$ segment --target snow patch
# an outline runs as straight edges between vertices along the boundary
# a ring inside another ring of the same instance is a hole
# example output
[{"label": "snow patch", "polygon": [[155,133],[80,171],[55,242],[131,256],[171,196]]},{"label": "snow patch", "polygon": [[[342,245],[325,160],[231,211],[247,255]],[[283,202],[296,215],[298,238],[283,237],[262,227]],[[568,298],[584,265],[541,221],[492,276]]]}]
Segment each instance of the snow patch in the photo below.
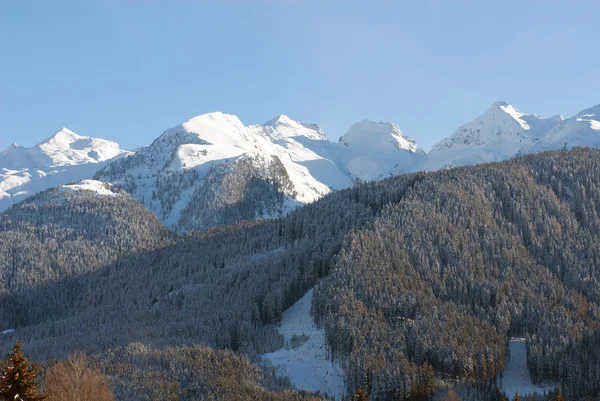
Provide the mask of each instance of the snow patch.
[{"label": "snow patch", "polygon": [[510,359],[503,375],[502,382],[502,390],[507,393],[509,399],[512,399],[517,392],[521,395],[536,393],[543,394],[559,386],[555,383],[547,383],[540,385],[532,384],[531,377],[527,365],[527,359],[526,340],[523,338],[512,338],[509,342]]},{"label": "snow patch", "polygon": [[88,191],[92,191],[98,194],[104,196],[115,197],[119,194],[111,191],[111,185],[107,183],[94,180],[84,179],[76,184],[64,185],[60,188],[63,190],[78,191],[84,190]]},{"label": "snow patch", "polygon": [[5,330],[1,332],[0,333],[0,334],[5,335],[7,335],[15,332],[17,330],[13,329],[9,329]]},{"label": "snow patch", "polygon": [[523,129],[528,130],[530,129],[530,127],[524,119],[521,118],[526,114],[519,111],[512,106],[507,104],[508,105],[504,105],[500,106],[500,109],[515,119]]},{"label": "snow patch", "polygon": [[312,391],[320,391],[334,397],[339,400],[346,394],[343,369],[339,363],[328,360],[327,355],[326,341],[324,331],[317,328],[310,314],[313,291],[312,288],[297,302],[283,313],[282,320],[278,332],[284,337],[285,345],[281,350],[262,355],[267,364],[273,367],[278,375],[287,376],[296,388]]}]

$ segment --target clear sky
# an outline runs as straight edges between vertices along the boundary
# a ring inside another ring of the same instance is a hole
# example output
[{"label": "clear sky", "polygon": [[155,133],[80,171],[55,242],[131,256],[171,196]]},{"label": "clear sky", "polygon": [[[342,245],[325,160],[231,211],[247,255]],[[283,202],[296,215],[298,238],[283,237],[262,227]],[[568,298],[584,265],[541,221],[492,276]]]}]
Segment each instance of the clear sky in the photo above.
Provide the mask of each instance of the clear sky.
[{"label": "clear sky", "polygon": [[260,124],[281,113],[300,121],[318,123],[334,141],[354,123],[365,118],[393,122],[426,149],[484,111],[496,100],[505,100],[523,111],[548,116],[555,114],[568,116],[600,102],[600,5],[598,1],[501,0],[414,0],[410,1],[348,0],[170,0],[0,0],[0,150],[14,142],[30,147],[65,126],[80,134],[116,140],[128,150],[149,143],[166,129],[206,112],[221,111],[238,115],[245,124]]}]

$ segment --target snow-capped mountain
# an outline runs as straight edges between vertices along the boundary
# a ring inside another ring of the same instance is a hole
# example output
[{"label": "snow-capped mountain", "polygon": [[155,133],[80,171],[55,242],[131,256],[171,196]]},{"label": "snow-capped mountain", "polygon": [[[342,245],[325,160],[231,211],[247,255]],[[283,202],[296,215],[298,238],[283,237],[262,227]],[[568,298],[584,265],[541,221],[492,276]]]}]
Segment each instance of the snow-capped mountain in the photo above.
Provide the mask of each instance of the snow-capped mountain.
[{"label": "snow-capped mountain", "polygon": [[347,171],[354,180],[377,180],[393,175],[412,171],[415,165],[422,161],[425,157],[425,153],[418,148],[415,140],[404,135],[395,124],[365,120],[352,126],[348,132],[340,138],[338,145],[339,159]]},{"label": "snow-capped mountain", "polygon": [[544,138],[548,132],[563,121],[561,116],[546,118],[537,115],[523,113],[508,103],[500,101],[493,104],[485,113],[474,120],[460,127],[449,137],[434,145],[427,158],[421,166],[425,170],[432,170],[447,167],[503,160],[511,157],[519,153],[526,153],[532,151]]},{"label": "snow-capped mountain", "polygon": [[[214,217],[221,211],[245,219],[280,215],[297,203],[311,202],[330,192],[330,188],[313,177],[308,168],[292,159],[304,161],[316,158],[308,149],[296,148],[292,153],[273,141],[267,133],[282,140],[295,135],[292,130],[308,138],[321,138],[323,133],[282,117],[263,126],[245,126],[236,116],[215,112],[196,117],[181,125],[166,131],[150,145],[140,150],[130,157],[114,162],[96,175],[97,179],[119,184],[172,228],[203,228],[225,222]],[[199,218],[198,213],[210,220]],[[205,215],[210,210],[210,216]]]},{"label": "snow-capped mountain", "polygon": [[539,143],[536,150],[558,149],[563,147],[570,148],[577,146],[595,148],[600,147],[600,104],[593,107],[582,111],[576,115],[561,122],[552,127]]},{"label": "snow-capped mountain", "polygon": [[[191,231],[247,219],[275,217],[285,213],[299,205],[312,202],[335,190],[345,188],[358,181],[378,180],[395,174],[502,160],[518,154],[577,146],[600,147],[600,105],[583,111],[566,120],[559,116],[547,118],[522,112],[505,102],[496,102],[482,115],[458,128],[452,135],[436,144],[428,154],[419,149],[415,140],[407,136],[394,124],[364,120],[354,125],[336,142],[330,141],[318,125],[298,122],[282,114],[261,125],[244,125],[236,116],[217,112],[201,115],[166,131],[148,146],[140,149],[134,154],[120,150],[116,143],[77,135],[65,128],[47,140],[31,148],[12,146],[0,154],[0,211],[24,197],[49,187],[91,178],[112,183],[128,192],[161,219],[168,227],[180,231]],[[91,181],[76,185],[103,189]]]},{"label": "snow-capped mountain", "polygon": [[120,149],[117,143],[97,138],[81,136],[66,128],[62,128],[52,136],[30,148],[21,147],[15,144],[0,153],[0,211],[32,194],[54,186],[71,182],[84,178],[91,178],[96,171],[112,159],[130,153]]},{"label": "snow-capped mountain", "polygon": [[425,154],[417,149],[416,144],[392,124],[364,121],[355,125],[336,143],[330,142],[318,125],[300,123],[282,114],[262,125],[245,126],[236,116],[215,112],[196,117],[181,125],[166,131],[150,145],[129,157],[116,161],[97,173],[95,179],[119,184],[152,211],[168,226],[174,229],[188,231],[241,220],[277,216],[287,212],[298,205],[312,202],[334,190],[347,187],[357,180],[378,179],[409,170]]}]

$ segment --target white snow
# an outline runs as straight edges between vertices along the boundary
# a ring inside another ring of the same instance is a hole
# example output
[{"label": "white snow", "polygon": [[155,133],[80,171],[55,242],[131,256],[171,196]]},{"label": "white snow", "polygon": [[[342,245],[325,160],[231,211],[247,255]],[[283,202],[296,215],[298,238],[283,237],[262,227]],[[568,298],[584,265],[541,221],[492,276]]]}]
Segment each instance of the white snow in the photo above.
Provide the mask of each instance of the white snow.
[{"label": "white snow", "polygon": [[530,127],[527,123],[522,117],[526,114],[519,111],[512,106],[507,104],[503,105],[500,105],[500,109],[505,112],[516,120],[523,129],[528,130],[530,129]]},{"label": "white snow", "polygon": [[554,116],[550,118],[545,118],[532,114],[525,114],[506,102],[500,101],[493,104],[485,113],[474,120],[460,127],[449,137],[439,142],[433,146],[431,152],[418,168],[422,170],[434,170],[447,167],[505,160],[519,153],[528,153],[540,148],[540,144],[551,130],[562,124],[563,120],[561,116]]},{"label": "white snow", "polygon": [[585,110],[570,118],[563,121],[547,133],[540,143],[536,150],[540,150],[559,149],[564,147],[571,148],[575,146],[579,146],[596,148],[600,147],[600,104],[591,108]]},{"label": "white snow", "polygon": [[[518,154],[577,146],[600,147],[600,105],[588,109],[566,120],[559,116],[547,118],[522,112],[502,100],[493,104],[484,114],[458,128],[452,135],[436,144],[428,154],[419,149],[415,140],[407,136],[395,124],[364,120],[352,126],[337,143],[329,141],[319,126],[296,121],[285,115],[280,115],[261,125],[245,126],[237,116],[216,112],[197,116],[182,124],[166,131],[150,145],[139,150],[124,170],[101,178],[116,184],[131,184],[132,196],[142,203],[170,227],[177,230],[181,213],[188,205],[195,189],[202,185],[210,169],[217,164],[232,164],[245,154],[257,161],[277,157],[283,163],[294,189],[286,189],[285,212],[299,205],[313,202],[334,190],[343,189],[358,181],[378,180],[396,174],[503,160]],[[112,159],[129,153],[120,150],[118,144],[100,139],[84,137],[64,128],[33,148],[23,148],[14,144],[0,154],[0,211],[28,196],[50,187],[89,178]],[[157,182],[163,188],[169,183],[168,200],[157,194]]]},{"label": "white snow", "polygon": [[[293,189],[287,190],[286,210],[291,210],[287,206],[311,203],[334,190],[352,185],[352,180],[332,162],[304,146],[302,140],[322,142],[327,142],[322,132],[315,125],[298,123],[285,116],[280,116],[263,125],[245,126],[236,116],[215,112],[196,117],[181,125],[166,131],[149,146],[138,151],[126,171],[116,176],[102,177],[114,183],[124,183],[125,179],[135,178],[136,189],[132,196],[143,203],[169,226],[176,229],[181,213],[189,203],[195,188],[201,186],[212,167],[218,164],[233,164],[242,156],[250,156],[257,164],[276,157],[281,161],[293,185]],[[164,182],[173,181],[173,189],[170,193],[171,197],[167,206],[154,196],[157,179]],[[174,179],[187,173],[195,173],[194,177],[179,184]]]},{"label": "white snow", "polygon": [[66,128],[62,128],[52,136],[30,148],[20,147],[14,144],[0,153],[0,212],[13,204],[18,202],[26,197],[46,189],[93,176],[95,172],[112,159],[129,153],[120,149],[117,143],[101,139],[81,136]]},{"label": "white snow", "polygon": [[119,194],[111,191],[110,186],[112,185],[94,180],[85,179],[80,181],[76,184],[62,185],[61,190],[79,191],[84,190],[96,192],[98,194],[104,196],[115,197]]},{"label": "white snow", "polygon": [[512,399],[517,391],[520,395],[536,393],[543,394],[557,387],[557,383],[545,383],[541,385],[536,385],[532,383],[527,364],[526,340],[523,338],[512,338],[509,343],[510,359],[503,375],[502,382],[502,390],[507,393],[509,399]]},{"label": "white snow", "polygon": [[[282,321],[278,331],[284,337],[286,345],[281,349],[272,353],[264,354],[263,358],[269,366],[273,366],[277,374],[281,376],[287,376],[296,388],[312,391],[321,391],[339,399],[346,394],[343,369],[338,362],[333,362],[327,359],[326,341],[324,331],[317,328],[310,314],[313,290],[311,289],[297,302],[283,313]],[[303,335],[308,336],[307,340],[297,348],[291,348],[292,335]]]},{"label": "white snow", "polygon": [[6,330],[5,330],[1,332],[0,333],[0,334],[5,335],[7,335],[15,332],[15,329],[8,329]]}]

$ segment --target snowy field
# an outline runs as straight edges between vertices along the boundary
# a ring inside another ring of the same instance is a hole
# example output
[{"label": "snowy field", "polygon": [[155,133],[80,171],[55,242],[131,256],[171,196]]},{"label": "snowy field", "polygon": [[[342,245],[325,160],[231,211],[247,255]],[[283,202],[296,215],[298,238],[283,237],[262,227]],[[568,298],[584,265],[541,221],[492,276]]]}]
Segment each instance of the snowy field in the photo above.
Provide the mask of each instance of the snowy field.
[{"label": "snowy field", "polygon": [[[323,392],[340,399],[346,393],[345,388],[343,370],[337,361],[333,363],[327,359],[325,333],[316,327],[310,313],[313,290],[311,289],[297,302],[283,313],[281,325],[278,329],[279,333],[284,336],[285,346],[281,349],[272,353],[264,354],[263,358],[268,366],[274,366],[276,373],[280,376],[287,376],[296,388]],[[302,336],[302,340],[292,344],[293,335]]]},{"label": "snowy field", "polygon": [[522,338],[512,338],[509,343],[510,358],[502,379],[502,390],[507,393],[509,400],[513,398],[517,391],[520,395],[525,394],[538,393],[542,394],[551,390],[559,385],[555,383],[547,383],[540,385],[536,385],[531,382],[531,378],[528,370],[527,363],[526,340]]}]

